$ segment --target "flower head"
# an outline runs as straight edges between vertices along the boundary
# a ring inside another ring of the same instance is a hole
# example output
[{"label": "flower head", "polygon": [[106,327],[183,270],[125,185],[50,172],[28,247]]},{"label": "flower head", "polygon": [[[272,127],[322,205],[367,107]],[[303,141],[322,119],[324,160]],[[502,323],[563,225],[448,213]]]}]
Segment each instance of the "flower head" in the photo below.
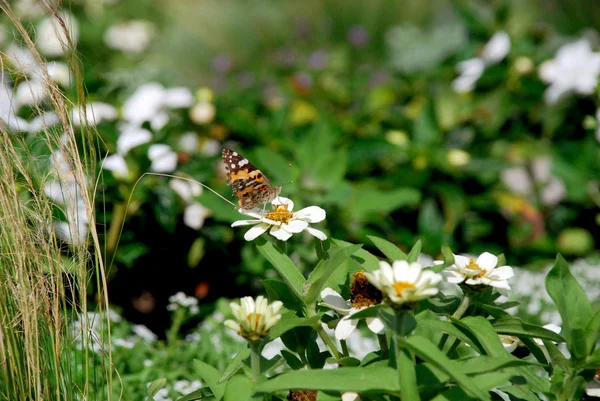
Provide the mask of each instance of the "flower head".
[{"label": "flower head", "polygon": [[167,306],[167,310],[171,311],[175,311],[180,307],[187,309],[189,309],[192,314],[196,314],[199,312],[198,299],[194,297],[188,296],[183,292],[181,291],[169,297],[169,303]]},{"label": "flower head", "polygon": [[413,303],[437,294],[438,290],[437,285],[442,279],[441,275],[430,270],[424,270],[420,264],[416,262],[410,263],[403,261],[394,261],[392,265],[384,261],[379,261],[380,269],[370,273],[364,273],[370,283],[381,291],[386,295],[393,304],[400,304]]},{"label": "flower head", "polygon": [[[346,340],[352,333],[357,326],[359,320],[351,318],[354,314],[364,309],[374,305],[380,304],[383,298],[383,293],[369,283],[363,272],[354,273],[354,280],[351,286],[352,295],[350,300],[346,300],[339,294],[331,288],[325,288],[320,294],[323,301],[320,305],[334,310],[343,316],[338,323],[335,330],[335,337],[339,340]],[[384,326],[379,318],[366,318],[367,325],[371,331],[377,334],[382,333]]]},{"label": "flower head", "polygon": [[512,267],[508,266],[497,266],[498,258],[490,253],[484,251],[476,260],[465,256],[458,255],[454,255],[455,263],[444,270],[443,273],[448,282],[458,284],[463,283],[469,286],[490,286],[498,289],[501,293],[506,294],[510,287],[507,280],[514,275]]},{"label": "flower head", "polygon": [[550,104],[556,103],[564,94],[571,91],[582,95],[588,95],[593,93],[598,82],[598,76],[600,73],[600,53],[592,51],[590,43],[584,39],[562,46],[558,51],[554,59],[545,62],[540,66],[539,73],[541,80],[550,84],[544,95],[546,102]]},{"label": "flower head", "polygon": [[269,230],[270,234],[280,240],[287,241],[293,234],[299,233],[305,230],[312,235],[322,240],[327,239],[327,236],[319,230],[310,227],[309,223],[316,223],[325,219],[326,213],[323,209],[317,206],[312,206],[293,212],[294,203],[289,199],[282,197],[278,197],[272,201],[273,210],[265,212],[261,212],[259,208],[248,211],[240,209],[240,213],[254,218],[254,220],[241,220],[233,223],[232,227],[247,225],[255,225],[243,235],[247,241],[251,241],[259,236]]},{"label": "flower head", "polygon": [[256,342],[267,336],[270,329],[280,320],[281,316],[279,312],[284,304],[280,301],[276,301],[270,304],[268,303],[267,299],[262,296],[258,296],[255,301],[252,297],[245,297],[240,299],[240,304],[233,302],[229,304],[236,320],[227,320],[224,322],[225,326],[235,331],[241,336],[251,342]]}]

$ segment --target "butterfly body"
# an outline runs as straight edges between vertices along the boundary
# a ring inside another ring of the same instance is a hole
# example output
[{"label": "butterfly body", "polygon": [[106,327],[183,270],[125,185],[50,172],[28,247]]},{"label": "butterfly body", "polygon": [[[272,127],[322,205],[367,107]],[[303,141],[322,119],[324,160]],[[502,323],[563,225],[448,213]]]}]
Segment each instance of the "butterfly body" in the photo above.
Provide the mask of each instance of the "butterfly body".
[{"label": "butterfly body", "polygon": [[281,186],[273,187],[267,177],[257,168],[245,158],[235,151],[228,149],[224,149],[222,153],[222,158],[227,174],[227,184],[232,186],[233,195],[238,199],[239,207],[245,210],[249,210],[272,201],[278,196],[281,190]]}]

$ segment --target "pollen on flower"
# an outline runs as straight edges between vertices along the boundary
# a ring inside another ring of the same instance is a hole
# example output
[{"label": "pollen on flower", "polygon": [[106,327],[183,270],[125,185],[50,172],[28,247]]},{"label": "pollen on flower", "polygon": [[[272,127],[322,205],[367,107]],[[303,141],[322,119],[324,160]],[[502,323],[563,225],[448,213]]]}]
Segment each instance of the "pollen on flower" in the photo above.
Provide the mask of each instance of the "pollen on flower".
[{"label": "pollen on flower", "polygon": [[255,313],[250,313],[252,314],[248,314],[247,317],[248,322],[251,323],[252,323],[254,319],[258,325],[261,319],[261,314]]},{"label": "pollen on flower", "polygon": [[480,278],[484,276],[487,272],[486,270],[481,268],[476,262],[474,259],[470,258],[469,260],[469,264],[465,267],[468,269],[472,270],[476,270],[480,271],[479,273],[473,276],[473,278]]},{"label": "pollen on flower", "polygon": [[287,206],[283,204],[274,205],[275,209],[266,214],[266,218],[274,221],[282,223],[287,224],[289,220],[293,217],[293,213],[287,210]]},{"label": "pollen on flower", "polygon": [[415,285],[411,283],[407,282],[395,282],[393,285],[394,290],[396,291],[396,295],[401,298],[402,296],[402,292],[407,289],[415,289]]},{"label": "pollen on flower", "polygon": [[352,283],[350,288],[351,292],[351,298],[352,306],[356,308],[361,308],[382,303],[383,297],[383,293],[371,284],[364,275],[363,271],[353,273],[354,280]]}]

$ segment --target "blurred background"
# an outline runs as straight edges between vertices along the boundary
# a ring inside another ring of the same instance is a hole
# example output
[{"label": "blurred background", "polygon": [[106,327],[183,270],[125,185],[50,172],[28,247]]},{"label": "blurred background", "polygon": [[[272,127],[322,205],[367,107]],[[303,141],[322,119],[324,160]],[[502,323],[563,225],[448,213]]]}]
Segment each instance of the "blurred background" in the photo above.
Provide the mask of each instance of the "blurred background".
[{"label": "blurred background", "polygon": [[[233,148],[248,158],[300,208],[317,204],[327,211],[327,219],[317,226],[331,237],[357,243],[377,254],[366,235],[380,236],[406,249],[422,239],[424,258],[439,258],[441,244],[449,244],[455,253],[504,253],[509,265],[523,267],[530,278],[515,284],[515,292],[529,298],[543,282],[543,272],[559,252],[577,263],[579,273],[593,285],[599,272],[600,210],[600,162],[597,79],[600,72],[600,2],[558,0],[432,1],[231,1],[75,0],[61,5],[21,0],[11,2],[12,9],[32,36],[52,78],[66,94],[75,131],[91,128],[95,133],[95,165],[88,174],[97,185],[95,226],[108,264],[108,296],[130,322],[146,325],[162,339],[173,322],[168,299],[180,290],[198,301],[199,311],[184,320],[182,334],[219,308],[215,300],[262,292],[261,279],[274,276],[269,264],[243,236],[246,229],[229,226],[241,216],[226,202],[194,183],[157,176],[142,176],[146,171],[173,174],[197,180],[233,201],[220,160],[222,148]],[[0,97],[0,121],[36,155],[38,170],[60,169],[61,161],[55,150],[36,145],[41,131],[64,131],[47,102],[36,61],[9,19],[0,19],[0,42],[4,74]],[[57,205],[55,229],[68,256],[72,246],[85,243],[90,223],[72,216],[78,201],[55,193],[52,180],[38,184]],[[295,236],[286,243],[289,256],[307,273],[314,264],[313,237]],[[520,311],[542,321],[539,307]],[[56,27],[68,26],[70,40]],[[79,81],[72,76],[74,67],[82,73]]]}]

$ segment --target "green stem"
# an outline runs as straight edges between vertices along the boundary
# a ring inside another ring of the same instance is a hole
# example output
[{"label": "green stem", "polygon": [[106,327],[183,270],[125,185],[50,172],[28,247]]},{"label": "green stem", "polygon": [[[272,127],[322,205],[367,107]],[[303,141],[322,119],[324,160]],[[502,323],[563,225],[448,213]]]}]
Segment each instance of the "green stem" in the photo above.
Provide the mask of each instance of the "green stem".
[{"label": "green stem", "polygon": [[260,368],[261,355],[260,350],[261,346],[261,342],[250,342],[251,352],[251,363],[252,379],[255,384],[260,380],[261,376],[261,366]]},{"label": "green stem", "polygon": [[380,352],[380,358],[383,359],[389,352],[389,347],[386,335],[384,334],[378,334],[377,337],[379,342],[381,354]]},{"label": "green stem", "polygon": [[316,328],[318,334],[328,348],[333,357],[337,360],[341,359],[341,355],[332,339],[329,336],[320,325]]},{"label": "green stem", "polygon": [[446,355],[450,357],[451,355],[456,349],[461,342],[461,340],[457,339],[456,339],[451,346]]},{"label": "green stem", "polygon": [[[454,313],[453,312],[452,318],[456,319],[460,319],[466,311],[469,305],[470,301],[468,294],[464,294],[463,298],[459,306]],[[439,344],[438,342],[438,347],[441,351],[442,350],[448,338],[448,333],[444,333],[441,338]]]},{"label": "green stem", "polygon": [[342,352],[343,356],[349,356],[349,352],[346,340],[340,340],[340,343],[342,348]]}]

